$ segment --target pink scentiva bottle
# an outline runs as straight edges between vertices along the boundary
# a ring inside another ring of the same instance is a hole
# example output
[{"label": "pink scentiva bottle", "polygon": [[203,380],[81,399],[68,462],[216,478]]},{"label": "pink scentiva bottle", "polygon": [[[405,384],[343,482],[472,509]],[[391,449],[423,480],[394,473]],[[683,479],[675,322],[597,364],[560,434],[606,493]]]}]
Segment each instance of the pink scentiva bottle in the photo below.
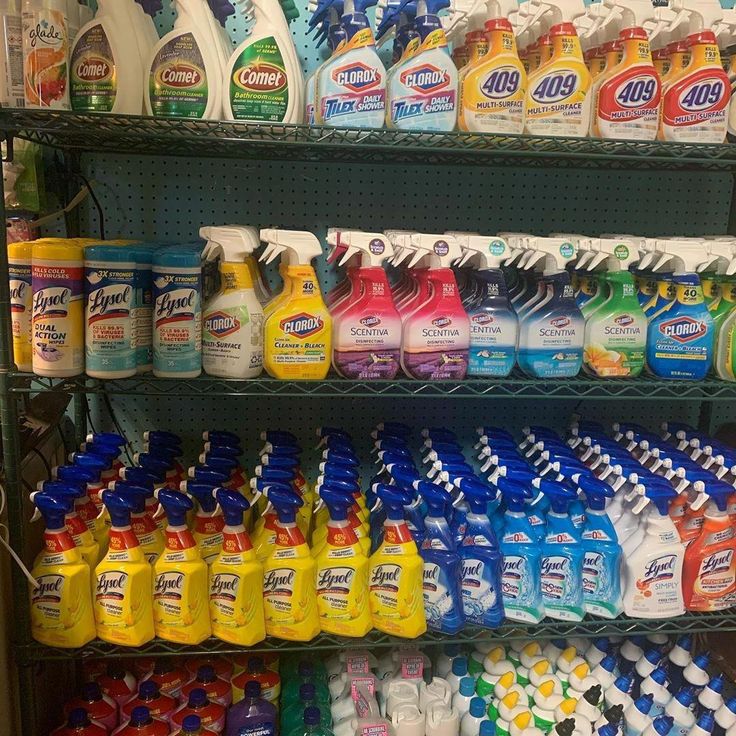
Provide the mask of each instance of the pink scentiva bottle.
[{"label": "pink scentiva bottle", "polygon": [[454,273],[450,266],[463,254],[455,238],[449,235],[412,234],[410,246],[417,251],[408,267],[426,257],[430,265],[426,273],[429,296],[411,312],[402,316],[403,322],[401,357],[402,368],[409,377],[421,380],[460,380],[465,378],[468,367],[470,336],[470,325],[468,316],[462,306]]},{"label": "pink scentiva bottle", "polygon": [[333,321],[333,367],[342,377],[362,380],[395,378],[399,368],[401,333],[401,319],[392,297],[388,280],[382,265],[385,260],[393,257],[393,247],[385,235],[355,231],[329,230],[328,243],[333,246],[335,254],[343,253],[339,266],[356,254],[360,254],[360,266],[356,271],[357,284],[346,298],[331,310]]}]

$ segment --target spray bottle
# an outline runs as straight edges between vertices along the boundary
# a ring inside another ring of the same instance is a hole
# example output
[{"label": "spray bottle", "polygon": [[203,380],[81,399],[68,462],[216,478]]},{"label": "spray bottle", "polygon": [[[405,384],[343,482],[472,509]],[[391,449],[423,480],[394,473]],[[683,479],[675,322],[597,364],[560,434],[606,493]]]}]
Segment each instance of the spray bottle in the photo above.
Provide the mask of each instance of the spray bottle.
[{"label": "spray bottle", "polygon": [[674,241],[660,241],[658,249],[662,251],[661,257],[654,265],[654,272],[661,271],[672,264],[674,268],[673,280],[676,290],[675,300],[650,319],[647,344],[647,367],[656,377],[677,379],[702,380],[709,371],[714,357],[713,353],[714,339],[713,319],[704,302],[702,288],[696,270],[703,258],[702,245],[696,242],[677,241],[677,248],[668,246]]},{"label": "spray bottle", "polygon": [[[417,0],[417,11],[414,27],[418,35],[412,39],[401,60],[392,68],[387,85],[387,127],[403,130],[423,130],[444,132],[454,130],[457,118],[458,96],[458,71],[450,56],[446,37],[438,16],[439,11],[450,5],[450,0]],[[413,0],[403,0],[401,8]]]},{"label": "spray bottle", "polygon": [[374,490],[385,508],[386,516],[383,526],[383,539],[378,548],[371,556],[369,562],[369,601],[374,627],[380,631],[405,638],[415,638],[425,632],[427,627],[423,601],[423,572],[424,564],[404,518],[404,507],[411,502],[411,496],[397,487],[378,483]]},{"label": "spray bottle", "polygon": [[243,524],[243,515],[250,507],[250,503],[238,492],[222,488],[218,488],[211,492],[222,510],[224,521],[222,549],[210,566],[209,587],[209,611],[213,635],[225,642],[242,646],[251,646],[265,639],[265,625],[260,585],[263,578],[263,567],[257,559],[248,535]]},{"label": "spray bottle", "polygon": [[348,0],[344,4],[344,12],[341,22],[346,38],[340,42],[330,59],[319,69],[315,83],[315,117],[317,124],[358,128],[378,128],[383,125],[386,111],[386,72],[375,48],[375,41],[366,10],[376,4],[376,0]]},{"label": "spray bottle", "polygon": [[95,637],[95,626],[91,595],[91,574],[89,566],[83,559],[65,525],[65,518],[72,508],[72,500],[65,497],[58,497],[45,493],[35,493],[33,501],[45,522],[44,542],[45,550],[37,559],[30,574],[36,583],[30,585],[31,630],[33,639],[48,646],[67,648],[82,647]]},{"label": "spray bottle", "polygon": [[254,289],[254,285],[248,263],[254,250],[259,247],[258,236],[254,228],[228,227],[205,227],[200,229],[200,236],[208,241],[202,256],[207,262],[219,259],[220,291],[208,301],[203,310],[202,366],[210,376],[244,379],[257,377],[262,372],[263,358],[263,310]]},{"label": "spray bottle", "polygon": [[534,252],[530,257],[530,264],[543,262],[545,293],[540,301],[520,315],[518,364],[527,375],[534,377],[568,377],[577,375],[582,364],[584,337],[584,319],[575,301],[569,275],[565,268],[574,259],[575,251],[573,244],[568,241],[549,238],[536,238],[532,245]]},{"label": "spray bottle", "polygon": [[[589,301],[581,310],[586,320],[585,329],[583,365],[585,371],[599,377],[636,377],[643,371],[647,331],[647,320],[636,296],[633,279],[628,269],[639,258],[631,242],[602,239],[598,243],[600,251],[590,259],[586,270],[591,271],[605,262],[607,272],[604,277],[608,293],[600,304],[596,298]],[[599,291],[605,291],[603,284],[599,284]]]},{"label": "spray bottle", "polygon": [[540,13],[550,13],[552,24],[549,35],[553,46],[552,58],[529,75],[526,99],[526,132],[531,135],[547,136],[551,135],[581,137],[587,135],[591,113],[592,99],[590,93],[591,75],[584,61],[579,39],[573,21],[585,14],[585,7],[582,0],[543,0],[540,4]]},{"label": "spray bottle", "polygon": [[612,0],[612,12],[618,10],[622,17],[622,28],[619,38],[623,45],[623,57],[620,63],[598,77],[592,86],[593,108],[592,132],[595,137],[621,139],[654,140],[657,136],[661,95],[661,83],[652,60],[648,36],[643,24],[655,20],[654,8],[648,0]]},{"label": "spray bottle", "polygon": [[360,265],[354,272],[355,287],[342,303],[346,306],[338,312],[336,304],[332,309],[333,319],[334,346],[332,361],[335,370],[345,378],[364,380],[383,378],[392,379],[396,377],[399,367],[401,336],[401,319],[392,299],[388,280],[382,265],[383,261],[393,257],[393,248],[389,240],[382,234],[351,231],[329,230],[328,242],[334,249],[335,256],[342,256],[337,265],[342,265],[356,254],[360,254]]},{"label": "spray bottle", "polygon": [[462,254],[456,239],[449,236],[439,235],[415,234],[410,237],[412,247],[416,248],[416,253],[408,267],[414,266],[423,256],[428,256],[429,267],[426,274],[429,297],[403,320],[401,367],[408,376],[422,380],[462,380],[467,374],[470,336],[470,324],[459,297],[456,280],[451,266]]},{"label": "spray bottle", "polygon": [[470,351],[468,375],[487,377],[507,377],[515,363],[518,334],[518,320],[509,300],[507,286],[501,267],[509,257],[509,248],[504,239],[470,235],[457,237],[464,253],[458,264],[459,268],[471,262],[478,269],[471,277],[476,280],[481,288],[479,298],[467,309],[470,322]]},{"label": "spray bottle", "polygon": [[[319,29],[315,37],[317,48],[326,40],[328,40],[330,58],[337,48],[346,38],[346,34],[341,22],[341,18],[344,12],[342,0],[321,0],[309,20],[308,26],[310,30]],[[307,77],[305,85],[305,105],[304,122],[308,125],[314,125],[316,121],[315,110],[316,79],[323,62],[318,68]]]},{"label": "spray bottle", "polygon": [[266,634],[290,641],[310,641],[320,632],[315,581],[316,565],[304,538],[296,523],[296,511],[302,504],[302,500],[292,490],[277,486],[270,486],[264,492],[277,513],[275,543],[264,564],[263,593]]},{"label": "spray bottle", "polygon": [[260,232],[261,241],[269,243],[260,260],[269,263],[284,252],[288,258],[284,274],[284,290],[271,310],[265,310],[266,316],[264,328],[264,365],[269,374],[278,379],[324,379],[329,369],[332,346],[332,327],[330,315],[322,298],[319,284],[311,261],[323,252],[318,240],[312,233],[297,231],[267,229]]},{"label": "spray bottle", "polygon": [[672,7],[677,12],[687,14],[689,31],[687,44],[691,52],[690,62],[684,70],[673,75],[663,92],[662,101],[661,135],[666,140],[687,143],[723,143],[726,137],[728,109],[731,95],[730,82],[721,65],[719,49],[712,28],[724,16],[719,0],[675,0]]},{"label": "spray bottle", "polygon": [[152,583],[152,570],[131,524],[131,515],[138,505],[126,492],[117,493],[102,491],[102,500],[109,513],[112,525],[109,534],[109,545],[107,553],[95,570],[96,584],[94,606],[98,637],[106,641],[125,646],[141,646],[155,637],[151,599]]},{"label": "spray bottle", "polygon": [[461,77],[459,115],[459,129],[471,132],[520,134],[524,131],[527,87],[527,75],[517,50],[514,30],[508,18],[517,5],[516,0],[488,0],[485,30],[489,48],[483,56],[463,70]]}]

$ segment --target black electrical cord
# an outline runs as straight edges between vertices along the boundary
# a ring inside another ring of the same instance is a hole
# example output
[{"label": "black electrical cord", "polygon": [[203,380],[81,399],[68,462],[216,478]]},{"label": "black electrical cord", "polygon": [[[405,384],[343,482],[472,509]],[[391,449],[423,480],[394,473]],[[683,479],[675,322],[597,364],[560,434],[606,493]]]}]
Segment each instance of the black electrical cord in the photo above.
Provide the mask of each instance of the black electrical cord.
[{"label": "black electrical cord", "polygon": [[94,204],[98,214],[100,226],[99,228],[100,232],[100,239],[106,240],[105,222],[103,209],[101,204],[95,193],[89,180],[81,173],[77,173],[76,176],[83,182],[87,189]]}]

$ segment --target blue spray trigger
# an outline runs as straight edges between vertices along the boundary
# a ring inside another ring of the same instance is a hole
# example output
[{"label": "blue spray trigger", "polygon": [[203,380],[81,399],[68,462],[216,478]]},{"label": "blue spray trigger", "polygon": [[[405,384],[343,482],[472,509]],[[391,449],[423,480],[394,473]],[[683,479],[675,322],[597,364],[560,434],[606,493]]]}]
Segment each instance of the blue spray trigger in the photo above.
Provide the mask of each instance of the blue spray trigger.
[{"label": "blue spray trigger", "polygon": [[533,494],[529,488],[516,480],[513,480],[506,477],[500,477],[496,483],[502,495],[508,510],[514,512],[524,512],[526,504],[526,499],[531,498]]},{"label": "blue spray trigger", "polygon": [[209,513],[213,513],[216,509],[216,501],[213,495],[214,488],[216,487],[209,483],[186,481],[184,485],[186,492],[195,498],[199,504],[202,511]]},{"label": "blue spray trigger", "polygon": [[189,478],[199,482],[207,482],[213,485],[221,485],[227,482],[230,474],[208,467],[201,467],[190,467],[188,472]]},{"label": "blue spray trigger", "polygon": [[319,0],[316,8],[313,12],[308,21],[308,31],[312,30],[326,20],[330,9],[333,5],[333,0]]},{"label": "blue spray trigger", "polygon": [[337,462],[355,467],[359,466],[360,462],[356,455],[352,452],[347,452],[343,450],[338,451],[328,447],[324,452],[322,456],[324,460]]},{"label": "blue spray trigger", "polygon": [[567,513],[570,505],[577,497],[577,493],[564,485],[555,481],[551,481],[539,478],[533,481],[533,485],[541,490],[549,500],[554,513],[562,514]]},{"label": "blue spray trigger", "polygon": [[423,439],[432,438],[430,439],[450,442],[457,442],[457,436],[455,432],[444,427],[424,427],[420,433]]},{"label": "blue spray trigger", "polygon": [[162,488],[156,494],[159,502],[163,508],[167,518],[169,526],[173,527],[186,526],[186,518],[187,514],[193,507],[193,501],[184,493],[168,488]]},{"label": "blue spray trigger", "polygon": [[716,505],[720,512],[727,512],[728,500],[734,493],[734,487],[723,481],[711,480],[706,485],[705,491],[709,497]]},{"label": "blue spray trigger", "polygon": [[151,468],[145,468],[137,466],[133,467],[125,466],[118,471],[121,479],[145,485],[159,483],[165,481],[165,471],[157,471]]},{"label": "blue spray trigger", "polygon": [[385,437],[375,441],[374,446],[376,451],[394,451],[400,453],[410,452],[406,443],[402,438],[390,437]]},{"label": "blue spray trigger", "polygon": [[199,456],[201,467],[208,468],[225,473],[229,476],[238,465],[238,461],[233,458],[217,457],[212,457],[205,453]]},{"label": "blue spray trigger", "polygon": [[451,496],[447,490],[441,486],[424,480],[419,480],[414,482],[413,487],[425,502],[428,509],[427,517],[445,517],[446,513],[452,502]]},{"label": "blue spray trigger", "polygon": [[126,481],[116,481],[111,484],[114,492],[121,495],[133,503],[135,507],[133,510],[134,513],[145,513],[145,500],[153,495],[153,490],[141,485]]},{"label": "blue spray trigger", "polygon": [[411,433],[411,427],[403,423],[397,422],[382,422],[376,425],[376,429],[394,436],[403,437],[408,437]]},{"label": "blue spray trigger", "polygon": [[412,503],[413,497],[410,492],[402,490],[396,486],[392,486],[382,483],[378,483],[374,489],[376,494],[383,504],[386,509],[387,519],[394,521],[404,521],[404,507]]},{"label": "blue spray trigger", "polygon": [[81,452],[74,452],[69,455],[69,461],[73,463],[76,466],[95,469],[101,473],[101,472],[110,468],[112,463],[112,460],[91,453]]},{"label": "blue spray trigger", "polygon": [[351,494],[347,494],[342,491],[331,488],[328,486],[320,489],[319,496],[325,504],[327,506],[331,520],[336,521],[343,521],[347,520],[349,511],[353,506],[355,501]]},{"label": "blue spray trigger", "polygon": [[[209,489],[209,494],[214,503],[219,504],[222,510],[226,526],[235,527],[242,526],[243,522],[243,514],[250,508],[250,504],[246,498],[238,492],[233,490],[219,487],[221,488]],[[202,504],[199,496],[197,494],[196,498]]]},{"label": "blue spray trigger", "polygon": [[243,449],[238,445],[214,445],[211,443],[206,443],[204,450],[209,455],[216,457],[226,457],[236,459],[243,455]]},{"label": "blue spray trigger", "polygon": [[389,474],[395,483],[401,488],[409,487],[421,477],[415,467],[405,462],[396,462],[394,463],[389,463],[386,467]]},{"label": "blue spray trigger", "polygon": [[[204,441],[219,445],[237,445],[241,444],[240,438],[237,434],[223,430],[207,430],[202,433],[202,438]],[[177,438],[177,443],[181,442],[177,435],[170,435]]]},{"label": "blue spray trigger", "polygon": [[479,436],[486,436],[493,439],[499,439],[504,438],[514,443],[513,435],[505,429],[495,426],[485,425],[477,428],[476,430]]},{"label": "blue spray trigger", "polygon": [[100,443],[83,443],[83,451],[95,455],[108,459],[111,461],[117,458],[120,454],[120,450],[117,446]]},{"label": "blue spray trigger", "polygon": [[[644,495],[657,509],[662,516],[668,515],[669,507],[671,500],[678,495],[671,486],[665,479],[654,476],[645,480],[643,484],[645,490]],[[637,513],[637,507],[641,504],[637,504],[633,510]]]},{"label": "blue spray trigger", "polygon": [[407,2],[389,2],[387,7],[383,14],[381,21],[376,30],[376,39],[380,39],[393,27],[399,23],[402,15],[408,16],[412,18],[416,17],[417,5],[416,0],[410,0]]},{"label": "blue spray trigger", "polygon": [[60,479],[58,480],[49,480],[43,481],[38,484],[40,490],[46,492],[58,492],[74,498],[81,498],[86,496],[86,485],[84,481],[73,481],[75,480],[65,481]]},{"label": "blue spray trigger", "polygon": [[136,513],[139,506],[138,501],[127,492],[113,492],[105,489],[100,495],[101,500],[107,509],[110,516],[113,527],[123,527],[130,526],[130,519],[131,513]]},{"label": "blue spray trigger", "polygon": [[347,481],[337,478],[325,477],[320,487],[320,491],[324,487],[329,487],[334,490],[355,495],[360,493],[360,487],[355,481]]},{"label": "blue spray trigger", "polygon": [[138,465],[147,469],[151,469],[157,472],[165,472],[171,469],[173,463],[163,457],[149,453],[137,453],[134,458]]},{"label": "blue spray trigger", "polygon": [[588,508],[592,510],[604,510],[606,505],[606,498],[611,498],[615,495],[612,487],[606,483],[591,475],[582,474],[575,479],[575,481],[579,488],[585,493],[586,501]]},{"label": "blue spray trigger", "polygon": [[467,500],[472,512],[478,514],[485,514],[489,502],[494,500],[497,496],[497,490],[488,484],[473,477],[461,477],[455,484],[461,491]]},{"label": "blue spray trigger", "polygon": [[340,479],[348,481],[357,481],[360,475],[358,470],[352,467],[333,462],[323,462],[319,464],[319,469],[321,473],[332,478]]},{"label": "blue spray trigger", "polygon": [[295,523],[297,510],[303,505],[302,499],[290,488],[279,485],[271,485],[264,488],[265,495],[276,511],[280,523],[285,524],[291,524]]},{"label": "blue spray trigger", "polygon": [[86,436],[86,443],[100,443],[120,447],[124,446],[127,442],[125,437],[116,433],[91,433]]},{"label": "blue spray trigger", "polygon": [[55,468],[56,477],[60,480],[65,481],[92,483],[98,481],[100,476],[99,470],[73,465],[62,465]]},{"label": "blue spray trigger", "polygon": [[[145,442],[158,442],[171,445],[182,445],[182,438],[177,434],[161,430],[150,430],[148,431],[144,431],[143,438]],[[203,436],[207,434],[206,431]]]},{"label": "blue spray trigger", "polygon": [[[329,426],[322,426],[317,428],[316,433],[318,437],[323,438],[331,436],[338,436],[348,441],[352,441],[352,437],[350,433],[341,428]],[[332,0],[330,5],[341,4],[342,0]]]},{"label": "blue spray trigger", "polygon": [[281,468],[294,469],[298,467],[300,462],[298,458],[291,456],[282,456],[266,454],[262,454],[260,459],[263,466]]}]

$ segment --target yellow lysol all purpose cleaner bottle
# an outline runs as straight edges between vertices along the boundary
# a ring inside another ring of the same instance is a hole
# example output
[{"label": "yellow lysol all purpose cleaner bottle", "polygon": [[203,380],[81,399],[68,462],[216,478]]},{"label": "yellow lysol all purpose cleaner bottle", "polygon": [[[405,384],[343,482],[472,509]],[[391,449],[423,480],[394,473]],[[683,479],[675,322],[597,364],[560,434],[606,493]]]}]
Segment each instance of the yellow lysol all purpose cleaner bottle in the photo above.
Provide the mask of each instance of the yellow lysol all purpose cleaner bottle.
[{"label": "yellow lysol all purpose cleaner bottle", "polygon": [[195,645],[212,635],[208,608],[209,594],[207,565],[202,559],[193,536],[186,524],[187,513],[193,508],[193,502],[186,494],[166,488],[158,490],[158,499],[166,514],[168,522],[166,530],[166,548],[154,564],[154,577],[153,600],[154,624],[157,636],[172,642]]},{"label": "yellow lysol all purpose cleaner bottle", "polygon": [[[330,366],[332,347],[332,325],[330,315],[321,293],[319,283],[310,261],[323,253],[318,239],[310,232],[267,229],[260,232],[261,240],[269,244],[260,260],[269,263],[283,253],[287,253],[288,261],[285,271],[287,281],[274,309],[265,309],[266,318],[264,332],[264,365],[268,373],[275,378],[291,380],[319,380],[325,378]],[[289,286],[289,293],[284,293]]]},{"label": "yellow lysol all purpose cleaner bottle", "polygon": [[91,574],[89,566],[84,561],[65,525],[65,517],[72,509],[72,500],[43,493],[36,493],[32,500],[45,521],[44,543],[45,551],[37,560],[31,572],[37,584],[30,586],[31,630],[34,639],[44,645],[65,648],[77,648],[83,646],[95,638],[95,628],[91,597]]},{"label": "yellow lysol all purpose cleaner bottle", "polygon": [[140,646],[154,638],[154,629],[152,607],[152,570],[131,524],[131,515],[139,501],[132,499],[127,491],[117,492],[103,491],[100,495],[110,517],[112,526],[109,532],[109,543],[107,552],[95,570],[96,585],[94,599],[94,609],[98,637],[108,642],[128,646]]},{"label": "yellow lysol all purpose cleaner bottle", "polygon": [[222,510],[225,521],[222,549],[210,566],[209,589],[209,608],[213,635],[226,642],[243,646],[251,646],[263,640],[266,634],[265,629],[262,594],[263,567],[257,559],[253,546],[243,524],[243,515],[250,507],[248,500],[236,491],[218,487],[213,494]]},{"label": "yellow lysol all purpose cleaner bottle", "polygon": [[276,511],[277,515],[275,544],[264,565],[263,588],[263,600],[267,635],[291,641],[311,641],[320,631],[315,581],[316,565],[302,533],[296,523],[296,513],[303,501],[287,486],[273,485],[265,488],[265,493]]},{"label": "yellow lysol all purpose cleaner bottle", "polygon": [[529,135],[582,137],[588,134],[592,99],[590,93],[591,75],[584,61],[582,51],[573,20],[585,14],[585,8],[582,0],[546,0],[541,4],[552,17],[552,26],[549,33],[553,48],[552,57],[549,62],[540,66],[538,70],[530,74],[527,88],[526,131]]}]

